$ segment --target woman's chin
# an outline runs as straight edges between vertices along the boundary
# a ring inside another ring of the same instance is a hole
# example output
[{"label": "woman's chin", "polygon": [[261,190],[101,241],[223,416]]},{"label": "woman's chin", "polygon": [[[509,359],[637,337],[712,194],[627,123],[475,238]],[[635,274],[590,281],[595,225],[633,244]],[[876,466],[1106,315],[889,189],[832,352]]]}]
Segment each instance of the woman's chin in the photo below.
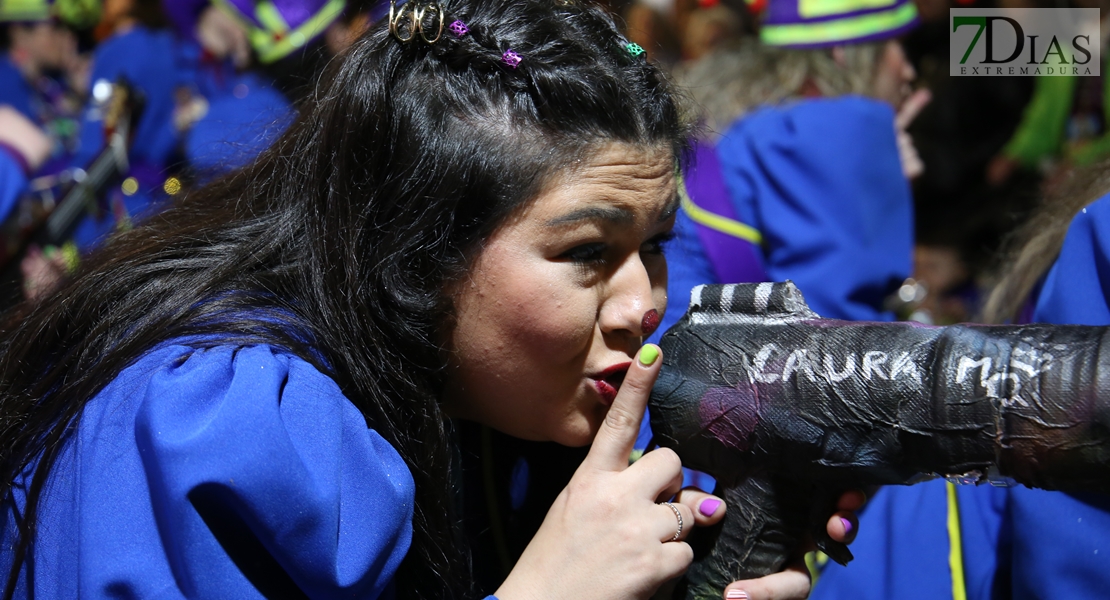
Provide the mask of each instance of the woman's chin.
[{"label": "woman's chin", "polygon": [[600,420],[595,424],[588,419],[582,418],[576,423],[557,433],[551,440],[563,446],[572,447],[582,447],[590,445],[595,437],[600,426]]}]

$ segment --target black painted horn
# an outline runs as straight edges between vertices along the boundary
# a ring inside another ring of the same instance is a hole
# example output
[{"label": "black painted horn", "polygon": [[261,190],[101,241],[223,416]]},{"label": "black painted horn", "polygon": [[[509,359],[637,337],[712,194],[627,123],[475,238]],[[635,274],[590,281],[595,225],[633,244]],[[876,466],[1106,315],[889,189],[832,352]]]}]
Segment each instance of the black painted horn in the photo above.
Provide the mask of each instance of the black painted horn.
[{"label": "black painted horn", "polygon": [[1048,325],[931,327],[913,323],[854,322],[823,319],[809,309],[797,287],[790,282],[696,287],[687,315],[663,336],[664,363],[649,403],[656,443],[676,450],[686,466],[712,475],[730,508],[722,524],[691,539],[697,556],[678,592],[688,598],[719,598],[727,583],[778,572],[808,531],[829,556],[843,565],[852,559],[850,550],[828,538],[824,526],[842,490],[882,484],[910,484],[943,475],[963,483],[980,483],[992,478],[1050,490],[1110,491],[1110,328]]}]

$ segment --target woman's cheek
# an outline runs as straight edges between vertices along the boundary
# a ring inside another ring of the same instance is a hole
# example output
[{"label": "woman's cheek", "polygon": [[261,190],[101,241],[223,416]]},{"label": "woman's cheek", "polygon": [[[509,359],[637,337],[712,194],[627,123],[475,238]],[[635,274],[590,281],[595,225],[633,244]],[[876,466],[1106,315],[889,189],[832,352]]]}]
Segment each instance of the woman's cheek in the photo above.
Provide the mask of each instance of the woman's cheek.
[{"label": "woman's cheek", "polygon": [[578,290],[568,294],[566,288],[536,286],[529,295],[527,301],[521,305],[521,318],[515,334],[536,352],[544,354],[553,359],[576,355],[591,343],[595,327],[597,311],[596,294]]}]

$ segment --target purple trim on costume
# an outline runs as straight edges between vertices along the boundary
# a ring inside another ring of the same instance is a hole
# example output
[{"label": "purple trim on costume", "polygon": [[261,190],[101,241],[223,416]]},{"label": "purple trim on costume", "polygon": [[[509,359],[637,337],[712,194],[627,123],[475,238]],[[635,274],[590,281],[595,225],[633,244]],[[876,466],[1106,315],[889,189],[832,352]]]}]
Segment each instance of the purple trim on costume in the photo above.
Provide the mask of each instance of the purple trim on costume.
[{"label": "purple trim on costume", "polygon": [[507,66],[515,70],[522,61],[522,57],[510,48],[505,51],[502,56],[502,62]]},{"label": "purple trim on costume", "polygon": [[21,169],[23,173],[29,177],[33,174],[29,163],[26,157],[14,147],[4,142],[0,141],[0,151],[8,153]]},{"label": "purple trim on costume", "polygon": [[[714,272],[721,283],[765,282],[769,279],[764,269],[761,252],[754,244],[702,225],[695,223],[696,232]],[[686,189],[692,201],[701,208],[720,216],[736,221],[741,221],[731,201],[715,146],[695,141],[694,158],[684,176]]]},{"label": "purple trim on costume", "polygon": [[469,28],[460,20],[454,20],[448,27],[451,31],[456,37],[460,38],[464,36],[469,32]]}]

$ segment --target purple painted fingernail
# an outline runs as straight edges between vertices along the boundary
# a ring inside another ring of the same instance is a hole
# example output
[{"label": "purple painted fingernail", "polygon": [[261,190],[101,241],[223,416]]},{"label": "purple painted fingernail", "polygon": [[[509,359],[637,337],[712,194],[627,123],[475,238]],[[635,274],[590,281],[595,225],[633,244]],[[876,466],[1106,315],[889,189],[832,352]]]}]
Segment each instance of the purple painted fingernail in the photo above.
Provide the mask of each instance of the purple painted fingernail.
[{"label": "purple painted fingernail", "polygon": [[701,502],[698,508],[699,512],[706,517],[710,517],[714,514],[721,503],[721,500],[714,498],[707,498]]},{"label": "purple painted fingernail", "polygon": [[845,535],[849,534],[853,530],[853,526],[850,520],[846,519],[847,518],[839,517],[845,529]]},{"label": "purple painted fingernail", "polygon": [[742,590],[734,589],[730,589],[726,594],[726,599],[733,600],[749,600],[749,596],[748,593]]}]

